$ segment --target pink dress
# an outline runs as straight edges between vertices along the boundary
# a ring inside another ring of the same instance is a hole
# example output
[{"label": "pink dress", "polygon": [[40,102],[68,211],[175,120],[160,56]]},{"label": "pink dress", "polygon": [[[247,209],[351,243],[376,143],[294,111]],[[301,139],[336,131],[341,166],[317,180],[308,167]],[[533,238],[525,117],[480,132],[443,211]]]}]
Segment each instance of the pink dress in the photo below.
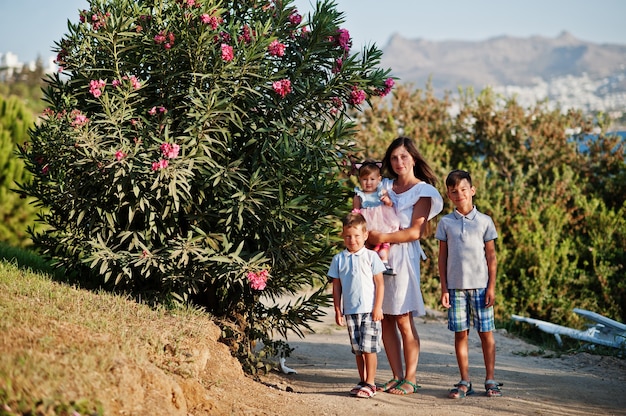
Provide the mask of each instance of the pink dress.
[{"label": "pink dress", "polygon": [[382,184],[379,184],[376,192],[366,193],[362,191],[360,187],[356,187],[354,191],[356,195],[360,197],[361,201],[361,207],[360,211],[366,220],[368,231],[377,231],[385,233],[398,231],[400,223],[394,207],[385,205],[380,199],[384,194],[382,190]]}]

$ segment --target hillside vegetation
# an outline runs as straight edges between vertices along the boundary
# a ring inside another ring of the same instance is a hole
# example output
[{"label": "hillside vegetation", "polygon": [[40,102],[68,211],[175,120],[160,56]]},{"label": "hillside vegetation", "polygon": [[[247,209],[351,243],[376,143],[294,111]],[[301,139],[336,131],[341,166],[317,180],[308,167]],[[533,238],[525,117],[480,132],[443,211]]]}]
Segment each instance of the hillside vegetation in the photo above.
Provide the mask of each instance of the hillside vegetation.
[{"label": "hillside vegetation", "polygon": [[[207,315],[197,310],[152,308],[119,296],[83,290],[53,281],[48,275],[20,269],[12,262],[0,261],[0,361],[0,415],[73,415],[139,415],[193,415],[242,414],[269,415],[273,406],[290,407],[298,404],[287,400],[287,395],[264,386],[245,376],[239,362],[232,357],[227,346],[218,342],[220,331]],[[245,391],[246,400],[242,401],[237,390]]]}]

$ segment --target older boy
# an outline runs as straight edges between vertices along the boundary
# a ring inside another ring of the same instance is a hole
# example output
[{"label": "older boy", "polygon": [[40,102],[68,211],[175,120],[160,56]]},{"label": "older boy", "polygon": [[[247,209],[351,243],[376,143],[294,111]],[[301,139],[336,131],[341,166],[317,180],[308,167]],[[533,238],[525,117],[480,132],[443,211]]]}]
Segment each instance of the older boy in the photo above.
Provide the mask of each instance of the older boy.
[{"label": "older boy", "polygon": [[375,378],[377,366],[377,354],[380,350],[381,321],[383,317],[382,307],[384,286],[382,274],[386,268],[377,253],[364,247],[368,234],[365,218],[359,213],[350,213],[343,220],[342,238],[346,249],[333,257],[328,274],[333,283],[333,298],[336,324],[342,326],[347,324],[352,350],[355,355],[360,381],[350,392],[353,396],[364,398],[372,397],[376,393]]},{"label": "older boy", "polygon": [[441,304],[448,309],[448,328],[455,332],[455,351],[461,379],[449,393],[449,398],[462,398],[474,393],[470,379],[468,356],[468,338],[471,318],[480,338],[486,371],[485,388],[487,396],[494,397],[501,396],[500,384],[494,380],[496,348],[493,332],[495,328],[493,306],[495,302],[495,291],[497,263],[495,250],[496,228],[491,218],[477,210],[473,203],[473,197],[476,191],[468,171],[456,170],[450,173],[446,179],[447,195],[456,207],[455,211],[443,217],[439,222],[435,236],[439,241],[439,254],[438,265],[442,289]]}]

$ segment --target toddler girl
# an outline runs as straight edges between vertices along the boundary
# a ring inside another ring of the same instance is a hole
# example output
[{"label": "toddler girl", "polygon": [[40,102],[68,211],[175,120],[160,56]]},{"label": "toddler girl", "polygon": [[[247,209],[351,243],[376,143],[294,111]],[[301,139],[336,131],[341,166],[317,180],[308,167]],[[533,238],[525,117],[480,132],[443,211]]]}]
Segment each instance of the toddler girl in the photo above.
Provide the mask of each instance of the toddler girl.
[{"label": "toddler girl", "polygon": [[[399,227],[399,222],[393,204],[386,191],[382,187],[382,178],[381,171],[382,163],[368,159],[362,163],[354,165],[358,170],[358,175],[360,186],[355,187],[355,195],[353,201],[353,212],[359,212],[366,218],[368,231],[377,231],[386,233],[398,231]],[[390,275],[394,275],[393,270],[388,263],[389,242],[377,245],[373,248],[378,254],[386,267],[386,271],[382,274]]]}]

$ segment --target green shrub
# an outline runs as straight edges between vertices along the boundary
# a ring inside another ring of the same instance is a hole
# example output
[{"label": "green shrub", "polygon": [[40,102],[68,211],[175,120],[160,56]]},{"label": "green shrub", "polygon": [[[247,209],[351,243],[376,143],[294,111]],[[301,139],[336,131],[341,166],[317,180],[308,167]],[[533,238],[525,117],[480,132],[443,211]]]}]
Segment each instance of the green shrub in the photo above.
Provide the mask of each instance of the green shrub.
[{"label": "green shrub", "polygon": [[[626,263],[625,139],[607,133],[601,117],[595,119],[578,111],[564,112],[543,102],[525,109],[513,99],[506,100],[487,89],[475,96],[471,90],[462,92],[459,102],[434,97],[428,85],[425,91],[399,85],[390,101],[373,101],[374,107],[364,113],[356,142],[368,151],[356,155],[357,160],[367,154],[381,158],[389,142],[399,133],[414,137],[424,155],[440,178],[439,191],[445,195],[443,180],[452,169],[464,169],[471,172],[477,191],[474,201],[478,209],[492,216],[499,234],[496,244],[498,263],[496,314],[499,320],[508,320],[511,314],[520,314],[561,324],[584,327],[572,308],[589,309],[620,321],[626,320],[626,281],[623,268]],[[437,270],[437,242],[432,236],[424,239],[423,246],[430,259],[422,265],[422,287],[426,301],[432,308],[440,305],[440,287]],[[444,214],[454,209],[445,196]]]},{"label": "green shrub", "polygon": [[[22,190],[50,210],[40,219],[51,228],[47,233],[32,232],[36,247],[68,270],[78,272],[110,289],[127,291],[152,299],[175,298],[200,304],[221,321],[225,340],[252,373],[258,366],[254,345],[260,340],[265,348],[259,354],[289,354],[288,345],[272,341],[272,334],[300,333],[320,316],[319,305],[329,301],[322,288],[330,254],[329,235],[334,226],[333,218],[347,197],[337,172],[343,156],[350,150],[354,127],[344,116],[350,107],[357,107],[372,95],[386,94],[392,86],[385,71],[377,68],[382,53],[375,47],[351,55],[349,34],[341,28],[343,17],[331,1],[318,4],[315,12],[304,21],[290,2],[192,0],[90,1],[90,9],[80,14],[81,22],[69,25],[69,34],[58,43],[58,61],[68,78],[57,75],[49,80],[45,96],[50,105],[45,120],[31,133],[31,144],[20,151],[34,177]],[[308,286],[317,286],[315,293],[284,306],[276,306],[276,298]]]},{"label": "green shrub", "polygon": [[28,139],[28,130],[34,126],[34,120],[30,112],[18,97],[12,96],[7,98],[0,96],[0,229],[0,242],[19,247],[25,247],[32,244],[27,232],[27,227],[35,224],[37,208],[32,205],[33,198],[22,198],[13,191],[17,187],[16,182],[27,181],[30,177],[30,173],[25,169],[24,161],[17,157],[18,146],[24,144]]}]

